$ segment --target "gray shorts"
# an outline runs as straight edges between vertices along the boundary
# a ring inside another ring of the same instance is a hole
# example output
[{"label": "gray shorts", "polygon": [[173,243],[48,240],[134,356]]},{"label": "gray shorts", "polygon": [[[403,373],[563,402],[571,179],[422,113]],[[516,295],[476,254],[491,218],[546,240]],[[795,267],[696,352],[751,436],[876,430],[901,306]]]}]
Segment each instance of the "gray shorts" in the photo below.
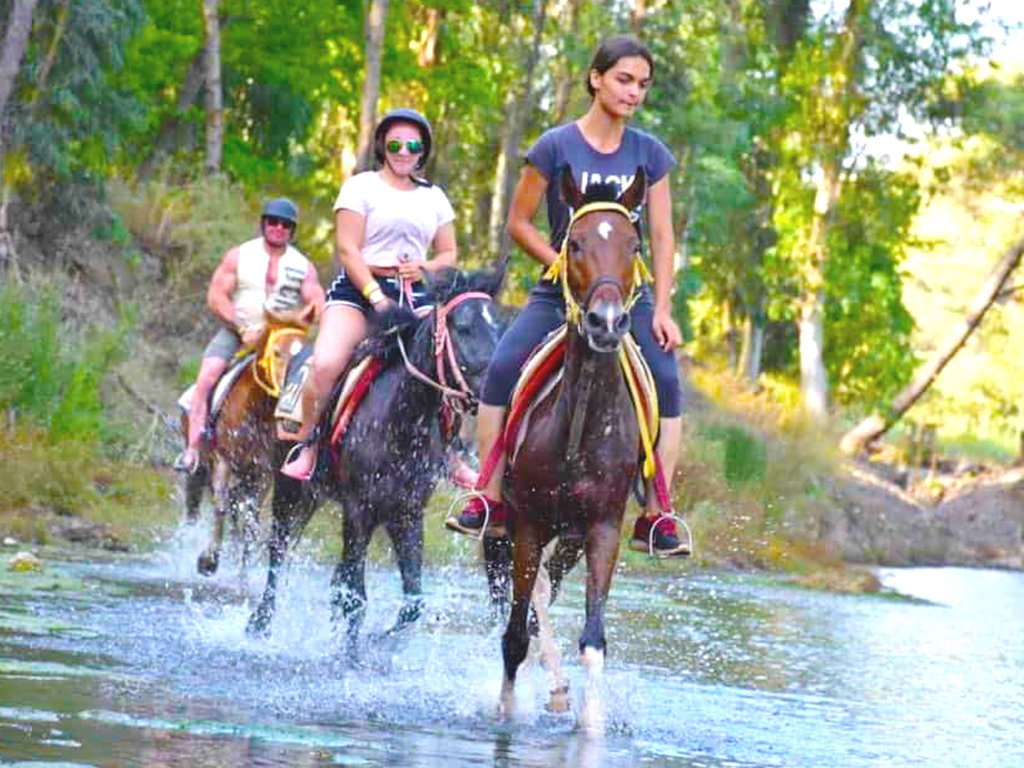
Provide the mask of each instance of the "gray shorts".
[{"label": "gray shorts", "polygon": [[241,348],[242,344],[240,337],[233,331],[225,327],[221,327],[207,346],[203,353],[203,357],[216,357],[225,360],[230,361]]}]

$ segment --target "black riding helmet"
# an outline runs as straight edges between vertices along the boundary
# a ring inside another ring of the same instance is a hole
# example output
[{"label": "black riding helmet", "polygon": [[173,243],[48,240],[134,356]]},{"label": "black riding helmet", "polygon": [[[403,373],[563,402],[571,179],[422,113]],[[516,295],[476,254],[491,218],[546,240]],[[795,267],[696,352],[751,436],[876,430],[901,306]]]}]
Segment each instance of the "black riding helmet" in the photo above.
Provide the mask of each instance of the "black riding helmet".
[{"label": "black riding helmet", "polygon": [[385,157],[384,139],[387,131],[394,122],[405,122],[417,126],[420,130],[424,147],[423,152],[416,166],[420,170],[428,160],[432,145],[432,131],[429,123],[423,115],[414,109],[406,108],[397,108],[386,113],[379,122],[374,132],[374,154],[378,163],[383,164]]},{"label": "black riding helmet", "polygon": [[299,213],[297,208],[294,203],[287,198],[282,197],[273,199],[264,204],[261,213],[261,219],[268,217],[274,217],[291,222],[293,229],[297,226]]}]

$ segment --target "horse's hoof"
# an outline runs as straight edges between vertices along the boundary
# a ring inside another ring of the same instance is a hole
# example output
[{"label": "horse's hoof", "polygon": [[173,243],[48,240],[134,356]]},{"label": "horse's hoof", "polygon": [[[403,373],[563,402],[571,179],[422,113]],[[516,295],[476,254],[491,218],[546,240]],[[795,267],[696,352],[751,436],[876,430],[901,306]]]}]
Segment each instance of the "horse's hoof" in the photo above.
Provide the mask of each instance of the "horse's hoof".
[{"label": "horse's hoof", "polygon": [[219,556],[206,553],[202,553],[197,560],[197,570],[200,575],[208,577],[213,576],[217,571],[219,564]]},{"label": "horse's hoof", "polygon": [[245,632],[247,637],[253,639],[262,640],[270,638],[270,623],[269,618],[257,612],[248,621]]}]

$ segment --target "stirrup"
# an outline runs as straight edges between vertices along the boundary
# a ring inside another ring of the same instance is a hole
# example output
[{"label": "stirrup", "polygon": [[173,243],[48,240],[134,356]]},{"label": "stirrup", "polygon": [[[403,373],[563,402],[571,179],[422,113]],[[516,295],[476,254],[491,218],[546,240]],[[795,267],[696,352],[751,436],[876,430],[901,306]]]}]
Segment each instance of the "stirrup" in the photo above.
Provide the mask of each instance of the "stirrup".
[{"label": "stirrup", "polygon": [[[486,496],[482,490],[472,490],[457,495],[450,504],[448,511],[445,517],[445,526],[449,529],[479,541],[483,540],[489,523],[491,506]],[[457,505],[461,505],[465,502],[478,496],[482,501],[484,509],[484,517],[479,534],[471,533],[464,529],[454,527],[447,522],[453,518],[453,511]]]},{"label": "stirrup", "polygon": [[[285,466],[295,461],[298,457],[303,449],[313,447],[319,439],[320,435],[320,428],[318,426],[313,428],[308,436],[303,440],[297,442],[290,448],[283,461],[278,471],[283,474]],[[309,481],[315,473],[319,457],[319,452],[311,467],[308,475],[301,479],[291,477],[290,475],[285,475],[291,479],[297,479],[301,482]]]},{"label": "stirrup", "polygon": [[656,553],[654,549],[654,537],[656,528],[662,522],[669,519],[674,520],[681,525],[686,534],[685,550],[683,544],[680,540],[680,548],[676,554],[680,556],[691,556],[693,552],[693,541],[692,532],[689,526],[683,519],[672,512],[663,512],[652,522],[648,536],[648,552],[649,556],[663,559],[673,555]]},{"label": "stirrup", "polygon": [[[186,448],[175,459],[172,466],[175,471],[188,475],[193,475],[198,471],[200,463],[200,458],[198,450]],[[192,462],[187,463],[185,458],[190,450],[193,451],[194,458]]]}]

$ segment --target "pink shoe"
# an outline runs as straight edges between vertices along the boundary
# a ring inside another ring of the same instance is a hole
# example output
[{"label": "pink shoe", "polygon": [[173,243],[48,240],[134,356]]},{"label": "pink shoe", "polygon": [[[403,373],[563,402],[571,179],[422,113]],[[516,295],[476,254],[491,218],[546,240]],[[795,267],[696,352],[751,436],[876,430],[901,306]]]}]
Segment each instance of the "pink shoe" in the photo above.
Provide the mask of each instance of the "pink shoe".
[{"label": "pink shoe", "polygon": [[[316,465],[317,451],[316,446],[304,445],[296,445],[286,458],[280,470],[283,475],[297,481],[306,482],[310,480]],[[297,448],[298,452],[294,453]]]},{"label": "pink shoe", "polygon": [[459,488],[466,490],[475,490],[477,482],[480,474],[462,461],[458,461],[456,467],[449,472],[448,478],[450,483]]}]

